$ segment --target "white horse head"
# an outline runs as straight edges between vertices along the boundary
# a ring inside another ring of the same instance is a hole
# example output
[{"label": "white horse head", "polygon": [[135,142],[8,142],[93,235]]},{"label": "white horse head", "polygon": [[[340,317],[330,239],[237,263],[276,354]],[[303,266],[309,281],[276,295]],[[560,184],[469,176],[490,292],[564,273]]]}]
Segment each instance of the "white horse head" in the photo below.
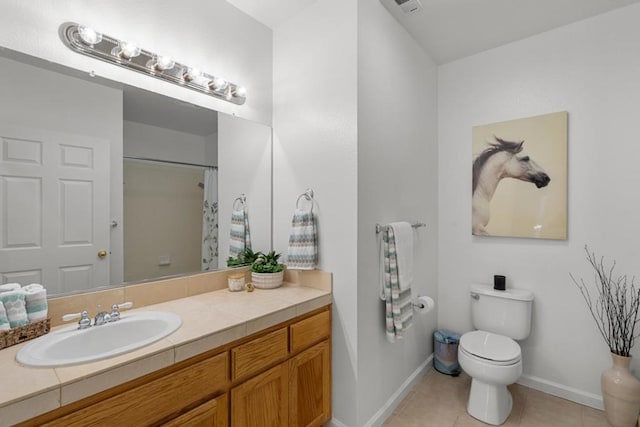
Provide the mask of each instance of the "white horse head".
[{"label": "white horse head", "polygon": [[490,218],[490,202],[501,179],[506,178],[512,178],[535,184],[538,189],[549,185],[550,178],[546,172],[534,161],[528,156],[519,155],[523,149],[524,141],[516,142],[507,141],[494,136],[496,142],[490,144],[489,148],[485,149],[473,162],[473,188],[472,205],[473,209],[472,230],[474,235],[487,235],[486,228]]}]

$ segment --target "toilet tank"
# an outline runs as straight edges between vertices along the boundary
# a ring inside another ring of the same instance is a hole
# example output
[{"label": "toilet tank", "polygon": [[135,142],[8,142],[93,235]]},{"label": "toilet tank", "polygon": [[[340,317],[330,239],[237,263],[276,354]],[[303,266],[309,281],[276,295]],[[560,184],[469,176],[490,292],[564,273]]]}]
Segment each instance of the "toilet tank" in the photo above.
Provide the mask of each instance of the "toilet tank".
[{"label": "toilet tank", "polygon": [[487,285],[473,284],[470,291],[471,299],[471,313],[473,325],[476,329],[507,336],[516,340],[521,340],[527,338],[530,332],[531,324],[532,305],[534,297],[532,292],[520,289],[508,289],[504,291],[498,291]]}]

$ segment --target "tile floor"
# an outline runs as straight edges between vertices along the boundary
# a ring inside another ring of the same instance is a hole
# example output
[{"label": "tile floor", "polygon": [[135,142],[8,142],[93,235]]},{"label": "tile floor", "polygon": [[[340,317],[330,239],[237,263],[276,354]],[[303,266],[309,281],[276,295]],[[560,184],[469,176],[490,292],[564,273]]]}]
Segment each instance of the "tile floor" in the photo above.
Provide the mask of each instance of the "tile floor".
[{"label": "tile floor", "polygon": [[[384,427],[444,427],[487,426],[466,413],[466,406],[471,380],[465,373],[456,378],[442,374],[431,368],[429,371],[400,404],[392,415],[384,423]],[[509,387],[514,400],[513,411],[503,426],[540,427],[608,427],[603,411],[598,410],[556,397],[522,386],[515,384]]]}]

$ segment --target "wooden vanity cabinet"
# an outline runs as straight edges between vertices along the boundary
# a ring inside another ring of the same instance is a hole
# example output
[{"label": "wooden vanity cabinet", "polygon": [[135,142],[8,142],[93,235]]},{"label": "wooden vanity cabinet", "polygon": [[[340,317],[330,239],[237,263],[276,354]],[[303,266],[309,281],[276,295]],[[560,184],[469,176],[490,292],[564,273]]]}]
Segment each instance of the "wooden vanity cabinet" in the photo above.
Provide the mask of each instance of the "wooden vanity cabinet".
[{"label": "wooden vanity cabinet", "polygon": [[[259,341],[253,340],[242,346],[232,349],[243,353],[249,349],[264,349],[267,343],[275,348],[281,348],[283,333],[288,332],[289,340],[289,359],[266,371],[232,388],[230,393],[231,415],[231,427],[255,426],[292,427],[310,427],[321,426],[331,418],[331,358],[330,335],[331,330],[330,313],[327,309],[316,314],[290,324],[287,329],[280,329],[261,338],[262,345],[254,347]],[[266,366],[275,359],[262,358],[254,359],[254,365]],[[270,351],[272,355],[278,352]]]},{"label": "wooden vanity cabinet", "polygon": [[228,398],[226,393],[222,395],[206,402],[168,422],[162,424],[162,427],[228,427]]},{"label": "wooden vanity cabinet", "polygon": [[330,305],[320,309],[166,368],[39,416],[23,423],[18,426],[57,426],[62,427],[116,425],[130,426],[201,427],[244,427],[248,426],[297,427],[320,426],[331,419],[331,328]]},{"label": "wooden vanity cabinet", "polygon": [[294,357],[288,362],[289,368],[289,426],[293,427],[314,426],[320,426],[331,418],[331,353],[329,341],[325,340],[311,348]]},{"label": "wooden vanity cabinet", "polygon": [[289,388],[287,364],[283,363],[255,377],[242,383],[231,390],[231,427],[260,426],[271,426],[276,427],[287,426],[289,417],[288,404]]}]

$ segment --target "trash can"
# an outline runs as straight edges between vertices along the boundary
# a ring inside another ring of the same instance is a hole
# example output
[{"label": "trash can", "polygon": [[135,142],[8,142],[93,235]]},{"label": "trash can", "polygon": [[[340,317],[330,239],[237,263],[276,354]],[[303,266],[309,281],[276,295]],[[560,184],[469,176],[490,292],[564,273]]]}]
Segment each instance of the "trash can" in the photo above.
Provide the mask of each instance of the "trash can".
[{"label": "trash can", "polygon": [[460,335],[456,333],[444,330],[438,330],[434,332],[434,355],[433,364],[435,369],[440,372],[448,375],[457,376],[462,372],[458,361],[458,347],[460,339]]}]

